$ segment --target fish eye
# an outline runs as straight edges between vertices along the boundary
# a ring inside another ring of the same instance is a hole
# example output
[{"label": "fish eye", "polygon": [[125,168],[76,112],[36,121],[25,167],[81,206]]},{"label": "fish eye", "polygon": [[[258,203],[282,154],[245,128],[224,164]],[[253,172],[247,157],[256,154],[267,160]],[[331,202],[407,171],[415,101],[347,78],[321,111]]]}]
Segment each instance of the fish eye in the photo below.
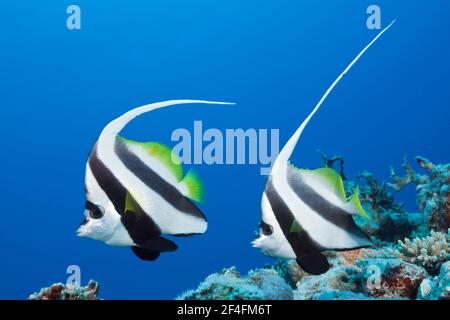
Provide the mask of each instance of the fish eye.
[{"label": "fish eye", "polygon": [[263,235],[270,236],[273,232],[273,227],[271,225],[267,224],[263,221],[261,221],[260,225],[261,231]]},{"label": "fish eye", "polygon": [[88,210],[89,214],[89,216],[93,219],[99,219],[103,217],[105,212],[104,208],[102,206],[94,204],[88,201],[87,203],[86,201],[86,209]]}]

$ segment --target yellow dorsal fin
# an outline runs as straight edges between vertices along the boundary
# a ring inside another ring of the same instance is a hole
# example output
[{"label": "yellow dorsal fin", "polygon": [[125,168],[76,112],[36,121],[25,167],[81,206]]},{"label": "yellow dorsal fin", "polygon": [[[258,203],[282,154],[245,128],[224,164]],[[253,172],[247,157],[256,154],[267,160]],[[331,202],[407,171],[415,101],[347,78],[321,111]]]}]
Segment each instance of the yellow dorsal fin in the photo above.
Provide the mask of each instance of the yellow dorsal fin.
[{"label": "yellow dorsal fin", "polygon": [[341,198],[351,205],[353,213],[358,214],[367,219],[371,220],[371,218],[366,212],[362,206],[359,197],[359,188],[357,185],[354,192],[351,196],[347,198],[342,178],[339,173],[337,173],[334,169],[330,168],[320,168],[312,171],[324,178]]},{"label": "yellow dorsal fin", "polygon": [[330,168],[320,168],[313,171],[315,172],[315,173],[321,176],[327,181],[328,181],[335,191],[342,199],[346,199],[346,195],[342,178],[339,173],[337,173],[334,169]]},{"label": "yellow dorsal fin", "polygon": [[319,168],[314,170],[302,169],[297,168],[291,164],[294,169],[300,171],[298,172],[306,177],[306,179],[311,178],[319,182],[321,186],[337,195],[340,198],[345,201],[347,201],[347,197],[346,195],[342,178],[334,169],[330,168]]},{"label": "yellow dorsal fin", "polygon": [[306,180],[310,179],[314,179],[316,183],[318,183],[323,190],[328,190],[332,192],[340,198],[345,203],[346,211],[350,214],[358,214],[367,219],[372,220],[372,219],[366,212],[362,206],[359,199],[359,189],[357,185],[355,191],[351,197],[347,197],[346,194],[342,178],[334,169],[330,168],[321,168],[313,170],[302,169],[298,169],[294,167]]},{"label": "yellow dorsal fin", "polygon": [[183,177],[183,167],[180,160],[172,151],[169,147],[161,143],[155,142],[145,142],[145,143],[128,140],[118,136],[118,139],[123,142],[140,146],[152,157],[158,161],[173,174],[178,184],[177,188],[187,197],[200,203],[203,203],[204,193],[204,187],[202,182],[197,174],[193,170],[189,170],[187,174]]},{"label": "yellow dorsal fin", "polygon": [[141,146],[150,156],[156,159],[168,169],[175,177],[178,182],[182,181],[183,173],[183,167],[180,160],[172,151],[169,147],[161,143],[155,142],[139,142],[128,140],[118,136],[121,141],[127,143]]}]

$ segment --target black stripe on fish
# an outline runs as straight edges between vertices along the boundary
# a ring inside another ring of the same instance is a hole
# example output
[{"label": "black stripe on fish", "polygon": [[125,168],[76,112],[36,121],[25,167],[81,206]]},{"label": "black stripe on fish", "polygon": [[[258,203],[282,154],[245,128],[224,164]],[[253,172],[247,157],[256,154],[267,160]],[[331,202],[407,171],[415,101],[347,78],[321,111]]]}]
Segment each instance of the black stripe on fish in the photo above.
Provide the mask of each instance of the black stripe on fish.
[{"label": "black stripe on fish", "polygon": [[140,213],[125,213],[125,205],[127,190],[104,163],[98,158],[97,152],[97,147],[95,146],[89,158],[89,165],[94,177],[102,190],[104,191],[116,210],[121,216],[121,220],[132,240],[139,246],[144,246],[152,239],[161,235],[160,229],[147,213],[146,215],[143,210],[139,208]]},{"label": "black stripe on fish", "polygon": [[116,210],[121,216],[124,213],[127,190],[120,182],[110,170],[98,157],[98,153],[97,146],[94,146],[91,153],[88,161],[91,171],[93,175],[100,187],[106,194],[109,199],[112,203]]},{"label": "black stripe on fish", "polygon": [[206,218],[200,210],[186,197],[176,188],[165,180],[128,149],[127,143],[117,139],[115,146],[115,152],[123,164],[147,186],[158,194],[167,202],[178,211],[198,217],[206,221]]},{"label": "black stripe on fish", "polygon": [[336,206],[319,194],[304,181],[299,173],[294,168],[288,167],[287,180],[290,187],[303,202],[313,211],[331,223],[351,234],[359,238],[370,240],[370,239],[355,223],[350,213]]},{"label": "black stripe on fish", "polygon": [[294,216],[273,185],[272,177],[269,177],[266,187],[265,192],[274,214],[278,222],[285,237],[288,241],[296,255],[298,257],[304,254],[319,252],[325,249],[321,247],[321,246],[312,239],[306,230],[303,229],[299,232],[291,233],[291,228],[295,220]]},{"label": "black stripe on fish", "polygon": [[296,232],[291,232],[291,228],[295,220],[294,216],[284,201],[275,189],[273,185],[272,177],[269,178],[265,191],[266,195],[282,231],[292,248],[296,256],[296,262],[302,269],[311,274],[318,275],[326,272],[330,267],[327,258],[320,252],[325,249],[311,238],[307,231],[302,228]]}]

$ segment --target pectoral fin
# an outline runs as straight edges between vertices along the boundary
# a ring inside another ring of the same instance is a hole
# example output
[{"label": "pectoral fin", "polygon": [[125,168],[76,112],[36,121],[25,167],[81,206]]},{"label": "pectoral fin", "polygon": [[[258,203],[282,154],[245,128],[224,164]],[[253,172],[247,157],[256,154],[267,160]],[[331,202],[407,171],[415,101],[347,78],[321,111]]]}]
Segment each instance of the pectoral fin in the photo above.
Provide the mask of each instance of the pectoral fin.
[{"label": "pectoral fin", "polygon": [[327,259],[324,255],[319,252],[315,252],[311,253],[306,253],[301,255],[297,257],[296,261],[301,268],[308,273],[314,275],[319,275],[325,273],[330,267]]},{"label": "pectoral fin", "polygon": [[140,248],[142,247],[133,246],[131,249],[136,256],[142,260],[147,261],[154,261],[159,257],[160,253],[159,251],[153,251],[148,249]]}]

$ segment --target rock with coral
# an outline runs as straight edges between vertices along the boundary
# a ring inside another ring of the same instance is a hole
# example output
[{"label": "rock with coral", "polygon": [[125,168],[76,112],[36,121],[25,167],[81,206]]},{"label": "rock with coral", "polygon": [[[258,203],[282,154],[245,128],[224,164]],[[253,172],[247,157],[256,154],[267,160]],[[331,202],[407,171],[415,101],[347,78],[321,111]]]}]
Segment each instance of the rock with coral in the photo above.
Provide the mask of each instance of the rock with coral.
[{"label": "rock with coral", "polygon": [[417,298],[423,300],[450,300],[450,260],[441,266],[439,275],[431,279],[427,279],[423,280],[419,288]]},{"label": "rock with coral", "polygon": [[394,182],[388,185],[396,191],[400,191],[406,185],[412,183],[416,184],[417,194],[417,201],[421,210],[424,214],[428,226],[431,230],[440,231],[446,231],[450,226],[450,164],[443,164],[435,165],[430,160],[417,155],[416,160],[421,167],[427,171],[427,174],[417,174],[412,168],[406,158],[405,158],[402,166],[406,172],[405,176],[400,177],[392,167],[391,170],[391,176]]},{"label": "rock with coral", "polygon": [[[264,268],[272,269],[278,272],[281,277],[294,289],[296,289],[299,282],[305,277],[310,275],[302,269],[301,269],[295,260],[291,259],[279,259],[276,263],[272,265],[268,265]],[[371,249],[367,248],[358,249],[347,251],[328,251],[323,253],[327,258],[329,262],[331,267],[344,266],[350,267],[355,265],[355,261],[363,257],[368,252],[374,251]]]},{"label": "rock with coral", "polygon": [[180,300],[292,300],[293,296],[292,290],[289,286],[279,275],[275,270],[267,269],[259,269],[249,272],[247,276],[242,276],[234,266],[233,268],[225,269],[221,272],[210,275],[201,283],[197,289],[188,291],[176,298]]},{"label": "rock with coral", "polygon": [[418,288],[421,283],[428,275],[424,269],[414,264],[406,262],[397,258],[376,258],[370,259],[359,260],[358,263],[361,268],[360,287],[362,292],[371,297],[384,298],[415,298]]},{"label": "rock with coral", "polygon": [[330,263],[334,266],[338,265],[351,266],[355,266],[358,261],[374,254],[377,250],[370,248],[363,248],[359,249],[345,251],[329,252],[325,254],[330,258]]},{"label": "rock with coral", "polygon": [[356,293],[360,291],[359,288],[360,282],[358,273],[356,269],[352,267],[342,266],[335,266],[325,273],[317,276],[312,275],[308,275],[302,278],[297,284],[297,288],[294,292],[294,300],[316,300],[323,297],[323,294],[333,295],[336,299],[340,292],[352,292]]},{"label": "rock with coral", "polygon": [[90,280],[87,286],[82,287],[78,285],[73,284],[69,284],[65,285],[61,283],[54,284],[47,288],[43,288],[38,292],[31,294],[28,298],[28,300],[100,300],[98,295],[99,289],[99,285],[97,281]]},{"label": "rock with coral", "polygon": [[295,289],[297,282],[301,280],[307,273],[299,267],[295,260],[291,259],[278,259],[277,263],[273,265],[265,267],[275,270],[285,281],[285,282]]}]

